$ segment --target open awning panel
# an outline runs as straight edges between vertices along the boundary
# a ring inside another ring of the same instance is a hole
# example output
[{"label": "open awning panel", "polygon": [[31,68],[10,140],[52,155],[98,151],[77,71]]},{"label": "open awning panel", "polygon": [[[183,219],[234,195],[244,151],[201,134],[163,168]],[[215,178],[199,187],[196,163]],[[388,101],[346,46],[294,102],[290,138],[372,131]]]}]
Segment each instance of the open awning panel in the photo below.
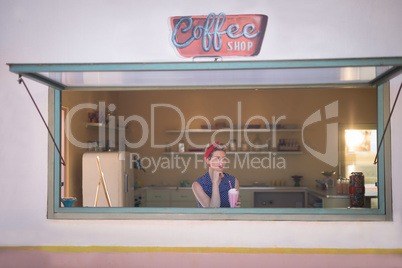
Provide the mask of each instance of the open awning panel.
[{"label": "open awning panel", "polygon": [[397,58],[344,59],[320,60],[275,61],[207,62],[152,63],[99,63],[65,64],[9,64],[10,71],[22,76],[30,78],[55,88],[71,90],[97,88],[150,88],[167,87],[171,88],[200,87],[245,87],[258,88],[306,86],[372,86],[382,82],[402,71],[402,57]]}]

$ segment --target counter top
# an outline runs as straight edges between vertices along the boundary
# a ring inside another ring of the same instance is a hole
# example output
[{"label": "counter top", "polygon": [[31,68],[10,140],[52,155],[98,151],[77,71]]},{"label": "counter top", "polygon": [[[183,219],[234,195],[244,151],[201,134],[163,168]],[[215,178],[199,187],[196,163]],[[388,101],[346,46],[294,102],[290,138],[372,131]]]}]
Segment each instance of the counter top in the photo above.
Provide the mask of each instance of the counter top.
[{"label": "counter top", "polygon": [[341,198],[339,199],[345,198],[349,198],[349,195],[338,195],[334,193],[332,193],[326,190],[316,189],[308,187],[240,187],[240,189],[245,189],[257,191],[265,191],[286,192],[306,192],[314,195],[321,198]]},{"label": "counter top", "polygon": [[183,187],[165,186],[144,186],[146,187],[135,188],[136,191],[143,190],[192,190],[192,188],[190,187]]},{"label": "counter top", "polygon": [[[316,196],[320,198],[325,198],[344,199],[349,198],[349,195],[338,195],[327,190],[315,189],[311,187],[257,187],[251,186],[253,187],[248,187],[240,186],[240,190],[263,191],[270,192],[268,191],[283,192],[307,192]],[[148,187],[136,188],[135,190],[140,192],[148,190],[191,190],[191,187],[184,187],[162,186],[146,186]],[[376,197],[378,193],[366,190],[366,195],[364,196],[371,197]]]},{"label": "counter top", "polygon": [[[240,189],[260,191],[280,191],[287,192],[306,191],[309,193],[321,198],[336,198],[341,199],[346,198],[350,198],[350,196],[348,195],[340,195],[335,193],[336,189],[335,188],[328,190],[323,190],[318,188],[312,187],[240,187]],[[378,196],[376,191],[373,191],[373,187],[365,190],[365,197],[376,197]]]}]

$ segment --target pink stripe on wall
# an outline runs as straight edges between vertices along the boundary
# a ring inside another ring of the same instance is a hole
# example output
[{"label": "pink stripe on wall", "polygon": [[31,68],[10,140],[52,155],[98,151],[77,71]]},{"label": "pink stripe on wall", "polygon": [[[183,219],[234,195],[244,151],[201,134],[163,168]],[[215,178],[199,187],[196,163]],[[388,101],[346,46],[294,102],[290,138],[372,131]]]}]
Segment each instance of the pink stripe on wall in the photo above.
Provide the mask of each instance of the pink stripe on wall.
[{"label": "pink stripe on wall", "polygon": [[261,267],[287,267],[291,268],[300,267],[318,268],[329,267],[343,268],[350,267],[356,268],[401,267],[402,259],[402,255],[380,254],[280,254],[269,253],[259,254],[235,253],[202,253],[162,252],[58,252],[27,250],[17,250],[8,249],[4,250],[0,250],[0,268],[27,267],[34,268],[81,267],[95,267],[99,268],[122,267],[163,267],[167,268],[192,267],[214,267],[225,268],[248,267],[252,268]]}]

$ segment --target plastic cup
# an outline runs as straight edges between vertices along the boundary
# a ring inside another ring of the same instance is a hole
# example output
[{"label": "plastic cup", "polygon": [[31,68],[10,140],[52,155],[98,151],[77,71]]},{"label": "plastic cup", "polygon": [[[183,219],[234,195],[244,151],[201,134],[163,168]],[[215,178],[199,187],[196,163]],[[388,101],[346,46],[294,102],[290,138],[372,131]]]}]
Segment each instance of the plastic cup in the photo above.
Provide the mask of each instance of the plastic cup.
[{"label": "plastic cup", "polygon": [[239,191],[237,189],[233,188],[228,191],[228,195],[230,206],[231,208],[235,208],[237,204],[239,196]]}]

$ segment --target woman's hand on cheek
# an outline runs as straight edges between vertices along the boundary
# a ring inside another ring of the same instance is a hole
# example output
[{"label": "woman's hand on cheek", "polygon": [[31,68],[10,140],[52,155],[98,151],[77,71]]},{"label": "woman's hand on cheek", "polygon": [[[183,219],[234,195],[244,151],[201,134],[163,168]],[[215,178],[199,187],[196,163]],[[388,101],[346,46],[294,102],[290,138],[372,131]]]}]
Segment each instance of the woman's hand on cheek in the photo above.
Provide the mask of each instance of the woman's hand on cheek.
[{"label": "woman's hand on cheek", "polygon": [[223,177],[223,176],[222,172],[214,170],[213,171],[212,182],[215,183],[219,183],[221,178]]}]

